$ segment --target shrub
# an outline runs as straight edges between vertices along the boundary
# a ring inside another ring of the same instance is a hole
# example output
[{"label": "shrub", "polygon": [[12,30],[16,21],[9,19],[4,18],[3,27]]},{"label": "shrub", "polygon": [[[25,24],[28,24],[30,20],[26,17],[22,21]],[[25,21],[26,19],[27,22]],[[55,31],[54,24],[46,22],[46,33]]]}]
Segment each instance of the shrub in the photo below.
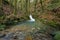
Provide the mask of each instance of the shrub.
[{"label": "shrub", "polygon": [[59,31],[57,32],[56,33],[56,34],[54,38],[56,40],[60,40],[60,31]]},{"label": "shrub", "polygon": [[47,23],[51,26],[52,26],[56,27],[56,22],[52,21],[50,21]]},{"label": "shrub", "polygon": [[1,24],[0,25],[0,30],[4,30],[6,26]]}]

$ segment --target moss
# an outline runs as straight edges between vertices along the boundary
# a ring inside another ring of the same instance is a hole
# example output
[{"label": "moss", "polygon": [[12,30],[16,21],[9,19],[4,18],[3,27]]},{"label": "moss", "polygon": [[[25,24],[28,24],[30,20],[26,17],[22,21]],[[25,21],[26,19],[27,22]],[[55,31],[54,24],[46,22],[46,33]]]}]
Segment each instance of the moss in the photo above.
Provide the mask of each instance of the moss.
[{"label": "moss", "polygon": [[56,34],[54,38],[56,40],[60,40],[60,31],[59,31],[54,34]]},{"label": "moss", "polygon": [[0,25],[0,30],[4,30],[6,26],[1,24]]}]

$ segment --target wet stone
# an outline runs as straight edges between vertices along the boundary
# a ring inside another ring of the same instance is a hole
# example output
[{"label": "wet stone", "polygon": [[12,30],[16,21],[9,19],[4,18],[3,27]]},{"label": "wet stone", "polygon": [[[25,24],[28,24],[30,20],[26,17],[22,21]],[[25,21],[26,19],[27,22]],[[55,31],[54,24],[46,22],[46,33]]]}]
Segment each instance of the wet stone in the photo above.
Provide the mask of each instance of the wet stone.
[{"label": "wet stone", "polygon": [[2,38],[6,35],[4,33],[0,33],[0,38]]},{"label": "wet stone", "polygon": [[27,33],[20,31],[18,31],[13,33],[9,33],[2,39],[7,40],[25,40],[26,34]]},{"label": "wet stone", "polygon": [[13,37],[14,33],[10,33],[6,34],[6,36],[2,39],[6,40],[9,40]]},{"label": "wet stone", "polygon": [[46,33],[41,33],[37,32],[32,34],[33,40],[52,40],[52,37],[49,35],[44,34]]}]

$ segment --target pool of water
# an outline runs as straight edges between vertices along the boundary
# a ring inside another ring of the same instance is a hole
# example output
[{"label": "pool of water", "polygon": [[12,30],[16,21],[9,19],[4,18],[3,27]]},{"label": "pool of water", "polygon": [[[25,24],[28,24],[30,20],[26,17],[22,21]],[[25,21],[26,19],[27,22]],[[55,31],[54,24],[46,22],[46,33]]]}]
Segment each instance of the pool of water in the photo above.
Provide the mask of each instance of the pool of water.
[{"label": "pool of water", "polygon": [[18,30],[18,28],[24,29],[25,28],[29,30],[36,29],[40,29],[38,30],[43,29],[47,27],[48,27],[48,26],[39,21],[32,22],[28,21],[23,21],[25,22],[18,23],[17,25],[11,26],[14,28],[15,26]]}]

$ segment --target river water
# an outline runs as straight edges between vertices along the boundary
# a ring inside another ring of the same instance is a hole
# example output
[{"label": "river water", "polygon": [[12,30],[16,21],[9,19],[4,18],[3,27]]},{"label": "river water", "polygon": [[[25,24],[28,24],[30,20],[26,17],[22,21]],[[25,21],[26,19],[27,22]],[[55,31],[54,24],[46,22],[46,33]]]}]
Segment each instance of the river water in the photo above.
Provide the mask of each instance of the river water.
[{"label": "river water", "polygon": [[[49,27],[48,26],[44,24],[39,21],[32,22],[28,21],[23,21],[25,22],[18,23],[17,25],[11,26],[13,27],[9,30],[13,32],[9,32],[8,34],[5,34],[7,35],[2,38],[4,40],[15,40],[12,38],[16,37],[17,39],[18,40],[25,40],[26,35],[30,32],[36,32],[38,30],[45,29],[45,27]],[[17,29],[17,30],[16,31],[16,29]],[[15,31],[15,32],[14,33],[14,31]]]}]

